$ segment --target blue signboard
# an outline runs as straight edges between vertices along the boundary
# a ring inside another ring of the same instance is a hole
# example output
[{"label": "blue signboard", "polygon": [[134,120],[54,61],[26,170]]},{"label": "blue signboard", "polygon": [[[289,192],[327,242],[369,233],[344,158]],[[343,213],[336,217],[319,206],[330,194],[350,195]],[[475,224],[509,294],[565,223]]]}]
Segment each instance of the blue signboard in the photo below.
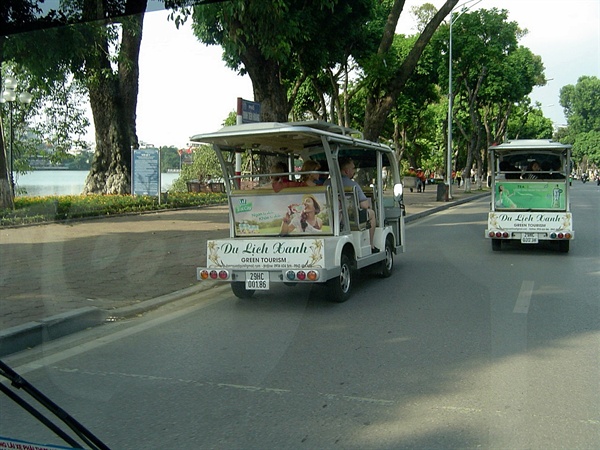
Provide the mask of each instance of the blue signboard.
[{"label": "blue signboard", "polygon": [[159,196],[161,183],[160,174],[160,153],[159,149],[153,148],[147,148],[145,149],[134,149],[132,155],[132,191],[133,195]]},{"label": "blue signboard", "polygon": [[242,100],[242,123],[253,123],[260,122],[261,107],[261,103],[246,100]]}]

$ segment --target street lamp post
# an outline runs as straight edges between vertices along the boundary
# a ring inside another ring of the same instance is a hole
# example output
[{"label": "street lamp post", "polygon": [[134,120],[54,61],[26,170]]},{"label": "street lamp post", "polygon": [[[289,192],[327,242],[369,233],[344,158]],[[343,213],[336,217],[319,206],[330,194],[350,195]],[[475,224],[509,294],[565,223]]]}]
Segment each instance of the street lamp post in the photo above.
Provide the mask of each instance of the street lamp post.
[{"label": "street lamp post", "polygon": [[0,101],[1,103],[9,102],[9,124],[10,130],[9,135],[10,139],[9,148],[10,153],[9,164],[10,182],[13,195],[15,191],[14,172],[14,151],[13,147],[14,143],[13,105],[15,101],[19,100],[20,103],[27,104],[31,103],[32,99],[32,95],[28,92],[22,92],[17,95],[17,82],[15,78],[7,77],[4,83],[4,87]]},{"label": "street lamp post", "polygon": [[453,78],[452,67],[453,58],[452,53],[452,27],[454,22],[463,14],[471,9],[472,7],[481,2],[481,0],[468,0],[457,6],[464,6],[470,4],[467,8],[462,11],[457,17],[453,19],[454,8],[450,13],[449,30],[449,49],[448,53],[449,59],[449,75],[448,98],[448,120],[447,157],[446,180],[448,187],[448,199],[452,199],[452,153],[453,137],[452,132],[453,110],[453,89],[452,82]]}]

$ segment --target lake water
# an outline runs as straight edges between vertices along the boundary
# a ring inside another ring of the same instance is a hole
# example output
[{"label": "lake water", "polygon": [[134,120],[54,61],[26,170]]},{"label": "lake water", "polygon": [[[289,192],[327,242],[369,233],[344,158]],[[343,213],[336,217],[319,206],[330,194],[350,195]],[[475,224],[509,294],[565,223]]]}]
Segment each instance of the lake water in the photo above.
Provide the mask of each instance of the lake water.
[{"label": "lake water", "polygon": [[[18,196],[46,196],[69,195],[78,195],[82,193],[86,178],[89,172],[85,171],[57,170],[38,170],[23,174],[15,174],[15,181],[17,189],[23,189],[27,192]],[[166,192],[171,186],[174,181],[179,177],[179,173],[161,173],[161,191]]]}]

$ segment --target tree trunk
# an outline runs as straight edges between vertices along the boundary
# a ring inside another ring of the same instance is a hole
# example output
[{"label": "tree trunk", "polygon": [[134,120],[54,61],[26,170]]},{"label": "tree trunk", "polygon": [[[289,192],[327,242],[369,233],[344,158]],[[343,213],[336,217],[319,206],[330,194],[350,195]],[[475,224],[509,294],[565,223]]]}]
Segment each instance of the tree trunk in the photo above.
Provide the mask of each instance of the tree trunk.
[{"label": "tree trunk", "polygon": [[[402,90],[412,74],[424,49],[443,20],[458,2],[458,0],[447,0],[427,25],[404,61],[395,77],[390,82],[388,86],[377,86],[368,94],[365,112],[364,134],[365,138],[374,141],[378,140],[389,114]],[[388,18],[378,51],[378,55],[384,58],[386,53],[390,50],[393,40],[393,34],[404,5],[405,0],[395,0],[394,4]],[[381,91],[384,95],[378,96]]]},{"label": "tree trunk", "polygon": [[[85,194],[127,194],[131,192],[131,149],[139,146],[136,131],[136,110],[138,91],[139,64],[138,60],[143,28],[143,14],[126,17],[123,24],[122,37],[119,58],[119,73],[113,76],[108,58],[108,43],[104,37],[97,44],[102,51],[97,52],[86,61],[86,67],[89,73],[87,81],[93,118],[96,132],[96,147],[90,172],[87,177],[83,192]],[[145,9],[145,1],[136,3],[136,12]]]},{"label": "tree trunk", "polygon": [[86,180],[83,192],[85,194],[125,194],[130,193],[131,148],[123,108],[119,101],[119,92],[117,80],[113,79],[100,79],[95,83],[88,86],[92,111],[96,133],[96,147],[90,171]]},{"label": "tree trunk", "polygon": [[2,123],[0,119],[0,209],[14,209],[14,197],[11,183],[9,175],[6,151],[6,148],[4,142],[4,131]]},{"label": "tree trunk", "polygon": [[[0,119],[0,209],[14,209],[14,195],[11,182],[9,175],[8,156],[7,158],[6,147],[4,140],[5,133],[4,132],[2,116]],[[0,68],[2,65],[3,59],[3,46],[5,38],[4,36],[0,36]],[[0,86],[3,85],[1,73],[0,74]]]},{"label": "tree trunk", "polygon": [[4,135],[3,121],[0,119],[0,209],[14,209],[14,195],[10,178],[8,161],[4,139]]},{"label": "tree trunk", "polygon": [[[245,51],[241,57],[242,61],[252,81],[254,94],[254,100],[261,103],[261,122],[287,122],[290,109],[287,97],[287,89],[280,79],[280,70],[277,61],[265,59],[258,48],[248,44]],[[278,74],[274,78],[273,74]]]},{"label": "tree trunk", "polygon": [[127,119],[127,125],[130,144],[130,148],[139,148],[139,143],[136,128],[136,116],[137,102],[139,90],[139,54],[142,40],[143,24],[144,14],[131,15],[124,24],[122,39],[122,43],[119,61],[119,80],[123,103],[124,115]]}]

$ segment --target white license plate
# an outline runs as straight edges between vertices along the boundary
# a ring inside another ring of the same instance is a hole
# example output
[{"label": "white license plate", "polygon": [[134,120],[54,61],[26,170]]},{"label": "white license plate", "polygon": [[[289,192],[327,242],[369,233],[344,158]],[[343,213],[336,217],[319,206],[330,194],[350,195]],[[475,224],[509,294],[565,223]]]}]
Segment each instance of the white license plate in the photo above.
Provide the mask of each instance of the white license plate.
[{"label": "white license plate", "polygon": [[537,244],[538,242],[538,235],[534,233],[523,233],[521,237],[521,243],[528,244]]},{"label": "white license plate", "polygon": [[245,288],[253,290],[269,290],[269,273],[265,272],[247,271],[246,273]]}]

